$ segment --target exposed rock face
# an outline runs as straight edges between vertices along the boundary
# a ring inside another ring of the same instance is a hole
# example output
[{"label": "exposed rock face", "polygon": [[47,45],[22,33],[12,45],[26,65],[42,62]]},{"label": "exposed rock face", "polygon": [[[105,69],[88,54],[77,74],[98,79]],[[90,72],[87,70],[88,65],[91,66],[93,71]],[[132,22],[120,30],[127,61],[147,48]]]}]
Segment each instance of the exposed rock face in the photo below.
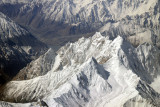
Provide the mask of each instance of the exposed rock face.
[{"label": "exposed rock face", "polygon": [[[32,57],[39,56],[45,47],[45,46],[32,36],[28,31],[29,31],[42,41],[57,49],[62,45],[67,44],[59,49],[56,53],[51,49],[37,59],[28,64],[25,68],[22,69],[14,79],[17,80],[25,80],[23,81],[11,81],[4,85],[0,91],[0,100],[7,101],[13,103],[0,102],[0,106],[26,106],[73,107],[160,107],[160,86],[159,82],[160,78],[160,49],[160,0],[1,0],[0,3],[0,30],[0,35],[2,35],[0,39],[0,61],[3,62],[0,66],[0,79],[4,81],[4,79],[8,80],[9,78],[4,69],[10,69],[13,71],[12,66],[17,66],[16,71],[34,58]],[[97,31],[101,32],[91,37],[90,36]],[[7,63],[11,63],[11,67],[5,67]],[[12,20],[13,20],[20,25],[15,24]],[[76,42],[72,42],[78,40],[76,39],[81,38]],[[8,71],[8,73],[15,73],[13,72]],[[69,41],[74,43],[66,43]],[[16,59],[17,63],[13,63]]]},{"label": "exposed rock face", "polygon": [[[103,106],[124,107],[142,107],[146,105],[149,107],[159,107],[160,103],[159,101],[160,95],[150,85],[155,77],[153,73],[159,74],[159,66],[154,64],[158,59],[158,55],[153,56],[152,52],[159,52],[158,48],[147,43],[135,48],[129,43],[121,37],[119,36],[112,41],[108,39],[110,37],[103,37],[100,33],[96,33],[94,36],[87,39],[83,37],[74,43],[69,43],[57,51],[57,56],[53,55],[53,62],[52,68],[46,75],[34,78],[34,79],[23,81],[12,81],[7,84],[1,94],[1,100],[16,102],[25,102],[38,101],[39,98],[44,103],[48,106],[60,106],[65,107],[76,106],[99,107]],[[52,56],[50,53],[52,51],[48,51],[48,58]],[[37,105],[40,103],[30,103],[30,105]],[[151,65],[154,69],[154,72],[152,72]],[[9,105],[15,105],[10,103],[6,103]],[[5,102],[1,102],[2,106]],[[39,68],[39,66],[33,66],[35,67]],[[27,103],[26,106],[30,106]]]},{"label": "exposed rock face", "polygon": [[28,79],[26,80],[30,79],[40,76],[47,74],[49,70],[50,71],[51,70],[55,61],[55,59],[56,53],[51,49],[49,49],[45,54],[40,56],[38,59],[34,60],[30,63],[24,68],[21,70],[20,71],[13,79],[14,80],[24,80]]},{"label": "exposed rock face", "polygon": [[126,36],[130,42],[136,46],[142,43],[147,42],[151,43],[156,44],[160,46],[159,40],[160,36],[159,29],[160,18],[159,14],[160,10],[159,6],[160,6],[159,0],[117,0],[69,0],[28,0],[30,1],[22,0],[2,0],[2,3],[0,3],[0,10],[6,14],[20,24],[25,27],[43,41],[50,45],[59,46],[64,44],[69,41],[74,41],[81,37],[81,36],[85,36],[92,35],[94,32],[99,31],[106,35],[110,35],[112,39],[118,35],[122,36]]},{"label": "exposed rock face", "polygon": [[47,50],[47,46],[43,44],[43,43],[39,41],[34,37],[27,31],[15,23],[10,19],[4,15],[5,14],[0,13],[0,67],[1,71],[0,73],[0,77],[6,80],[9,80],[19,72],[19,70],[26,66],[27,62],[28,63],[35,58],[39,57],[39,55],[43,54]]},{"label": "exposed rock face", "polygon": [[160,34],[159,30],[160,26],[160,17],[159,13],[160,13],[159,1],[157,1],[156,3],[152,8],[151,6],[149,10],[143,13],[139,14],[141,12],[139,12],[135,15],[128,15],[125,17],[114,23],[109,23],[102,27],[100,31],[107,35],[110,35],[111,39],[115,38],[118,35],[122,35],[128,39],[133,45],[137,46],[145,42],[152,43],[154,45],[160,46],[159,40],[160,38]]}]

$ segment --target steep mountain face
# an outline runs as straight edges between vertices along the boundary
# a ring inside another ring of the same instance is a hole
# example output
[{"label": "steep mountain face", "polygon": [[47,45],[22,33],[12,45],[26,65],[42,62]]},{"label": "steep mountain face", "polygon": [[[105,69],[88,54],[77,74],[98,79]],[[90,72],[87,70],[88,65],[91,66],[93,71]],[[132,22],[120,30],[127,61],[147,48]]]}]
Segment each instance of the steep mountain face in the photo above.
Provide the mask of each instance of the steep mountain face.
[{"label": "steep mountain face", "polygon": [[[5,85],[1,93],[1,100],[15,102],[29,102],[23,105],[25,106],[42,105],[64,107],[72,107],[70,106],[79,107],[79,106],[86,107],[100,107],[104,106],[109,107],[149,107],[159,107],[160,103],[160,94],[152,88],[155,88],[152,84],[156,74],[159,75],[159,67],[160,63],[156,63],[157,61],[159,62],[159,49],[155,46],[151,45],[147,43],[143,44],[136,48],[135,48],[123,38],[119,36],[113,40],[109,40],[109,37],[103,37],[100,33],[96,33],[93,37],[88,38],[80,38],[77,42],[73,43],[69,43],[64,46],[58,50],[56,57],[53,53],[53,63],[52,68],[46,75],[34,78],[34,79],[22,81],[12,81]],[[0,106],[7,105],[15,105],[15,104],[3,102],[0,102]],[[52,55],[47,53],[48,57],[52,57]],[[52,53],[52,50],[47,52]],[[40,99],[40,101],[37,100]]]},{"label": "steep mountain face", "polygon": [[159,17],[160,10],[160,6],[159,8],[160,3],[158,2],[152,7],[150,7],[149,11],[146,11],[145,13],[133,15],[131,16],[128,15],[120,20],[114,23],[109,23],[105,25],[105,26],[100,29],[100,31],[107,35],[110,35],[111,40],[112,39],[116,37],[118,33],[118,35],[122,35],[128,39],[133,45],[138,46],[138,45],[143,43],[146,42],[150,43],[154,45],[160,46],[159,40],[160,36],[159,28],[160,29],[159,23],[160,25],[160,15]]},{"label": "steep mountain face", "polygon": [[38,59],[34,60],[30,63],[24,68],[21,70],[20,71],[13,79],[14,80],[23,80],[30,79],[40,76],[47,74],[49,70],[50,71],[51,70],[55,61],[55,58],[56,54],[53,49],[49,49],[45,54],[40,56]]},{"label": "steep mountain face", "polygon": [[[0,58],[0,80],[2,82],[9,79],[8,75],[15,75],[19,69],[23,67],[30,61],[44,52],[46,46],[33,37],[28,31],[29,31],[42,41],[56,49],[63,45],[69,41],[73,42],[80,38],[77,42],[72,43],[68,43],[56,52],[50,49],[43,55],[41,55],[38,59],[34,60],[21,70],[14,79],[20,81],[11,81],[4,85],[0,90],[0,106],[27,106],[25,107],[34,106],[67,107],[160,107],[160,83],[160,30],[160,0],[0,0],[0,29]],[[97,31],[101,32],[91,36]],[[13,20],[20,25],[15,24],[12,20]],[[19,66],[15,69],[13,68]]]},{"label": "steep mountain face", "polygon": [[47,48],[47,46],[43,44],[43,43],[39,41],[29,33],[29,32],[22,28],[7,17],[2,13],[0,13],[0,68],[1,70],[0,75],[0,79],[4,80],[8,80],[10,79],[17,74],[18,71],[24,67],[28,63],[33,59],[37,57],[45,52]]},{"label": "steep mountain face", "polygon": [[0,47],[0,66],[1,66],[0,70],[1,68],[0,73],[0,78],[1,82],[0,84],[2,84],[9,80],[14,76],[18,73],[17,72],[25,66],[27,66],[25,65],[31,61],[31,60],[30,56],[22,49],[18,47],[15,46],[15,47],[10,46],[7,44],[1,41],[0,42],[1,46]]},{"label": "steep mountain face", "polygon": [[[0,11],[6,14],[17,22],[31,31],[32,33],[37,34],[38,38],[50,45],[62,45],[69,41],[74,41],[78,38],[82,36],[82,34],[86,36],[91,35],[99,29],[102,33],[111,35],[115,38],[118,35],[125,36],[129,37],[129,41],[130,41],[135,45],[141,44],[145,41],[149,42],[151,41],[155,44],[156,42],[159,46],[159,22],[160,24],[159,7],[160,5],[159,0],[118,0],[59,0],[2,0],[0,4]],[[105,26],[105,33],[104,33],[104,29],[102,31],[101,28]],[[142,39],[147,38],[147,41]]]},{"label": "steep mountain face", "polygon": [[1,40],[6,43],[12,46],[17,45],[21,47],[25,52],[33,56],[35,56],[41,54],[41,50],[42,52],[44,47],[45,50],[46,46],[43,43],[39,41],[27,31],[18,25],[9,18],[2,13],[0,13],[0,23],[1,27],[0,32],[1,36]]}]

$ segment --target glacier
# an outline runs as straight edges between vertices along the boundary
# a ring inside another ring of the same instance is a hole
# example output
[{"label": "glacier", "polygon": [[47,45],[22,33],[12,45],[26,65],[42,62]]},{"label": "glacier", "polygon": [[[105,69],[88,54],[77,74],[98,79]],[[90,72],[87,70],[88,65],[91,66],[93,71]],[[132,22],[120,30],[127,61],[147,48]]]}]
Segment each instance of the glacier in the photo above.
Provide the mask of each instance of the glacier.
[{"label": "glacier", "polygon": [[[17,103],[27,103],[23,106],[44,106],[46,105],[50,107],[72,107],[70,106],[79,107],[79,106],[86,107],[138,107],[159,107],[160,103],[160,97],[159,93],[155,90],[156,88],[154,84],[155,77],[159,74],[159,63],[155,63],[159,60],[159,52],[157,47],[152,45],[148,43],[145,43],[136,48],[135,48],[124,38],[117,36],[114,40],[110,40],[108,36],[104,37],[98,31],[94,36],[87,38],[81,37],[77,42],[73,43],[69,43],[59,49],[56,53],[57,54],[55,57],[55,53],[52,53],[55,60],[49,72],[45,75],[33,78],[34,79],[19,81],[12,81],[6,84],[3,88],[0,99],[4,101],[17,102],[16,106],[21,105]],[[14,106],[14,103],[0,102],[0,106],[10,105]],[[53,57],[50,54],[49,57]],[[37,66],[33,64],[35,67]]]},{"label": "glacier", "polygon": [[[56,107],[136,107],[160,107],[160,86],[159,82],[160,78],[160,31],[159,33],[160,25],[160,4],[159,0],[0,0],[0,33],[2,40],[0,38],[0,48],[4,49],[3,41],[7,39],[11,40],[14,38],[18,38],[22,37],[30,32],[39,39],[55,49],[49,49],[47,52],[31,62],[16,75],[13,80],[4,85],[0,90],[0,106],[4,107],[8,106],[23,107],[43,106]],[[31,53],[32,46],[24,44],[26,45],[12,48],[11,46],[6,48],[7,53],[5,57],[11,53],[16,53],[18,51],[25,53],[25,56]],[[20,39],[18,40],[26,43],[28,40],[23,41]],[[23,29],[21,26],[25,27],[27,30]],[[36,45],[37,42],[32,42]]]}]

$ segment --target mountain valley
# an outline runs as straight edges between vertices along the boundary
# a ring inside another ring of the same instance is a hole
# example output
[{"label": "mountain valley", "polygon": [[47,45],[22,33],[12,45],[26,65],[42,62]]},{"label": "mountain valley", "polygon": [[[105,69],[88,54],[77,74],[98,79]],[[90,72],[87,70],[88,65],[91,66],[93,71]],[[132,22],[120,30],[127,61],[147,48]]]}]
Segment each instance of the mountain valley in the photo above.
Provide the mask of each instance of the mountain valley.
[{"label": "mountain valley", "polygon": [[160,51],[160,0],[1,0],[0,3],[0,107],[37,107],[41,106],[52,107],[160,107]]}]

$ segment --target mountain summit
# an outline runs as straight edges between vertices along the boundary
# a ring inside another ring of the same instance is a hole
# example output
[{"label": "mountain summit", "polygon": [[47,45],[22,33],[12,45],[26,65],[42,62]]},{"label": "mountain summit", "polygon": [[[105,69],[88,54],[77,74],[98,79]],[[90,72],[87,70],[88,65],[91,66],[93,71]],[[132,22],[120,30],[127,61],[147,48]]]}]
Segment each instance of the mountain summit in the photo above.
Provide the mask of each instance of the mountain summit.
[{"label": "mountain summit", "polygon": [[[160,107],[160,86],[159,82],[160,78],[160,12],[160,0],[0,0],[0,61],[3,62],[0,66],[0,76],[4,78],[9,78],[6,72],[4,72],[4,65],[9,73],[14,73],[12,67],[17,67],[18,71],[12,81],[9,81],[0,88],[0,106],[22,106],[29,107],[38,106],[61,107]],[[45,54],[46,46],[42,43],[46,43],[50,48]],[[11,66],[6,66],[6,62],[9,65],[11,62]]]},{"label": "mountain summit", "polygon": [[[5,85],[3,92],[1,94],[1,100],[9,101],[24,102],[29,102],[23,105],[39,105],[38,100],[39,98],[41,102],[45,102],[46,105],[51,106],[57,106],[68,107],[73,106],[77,107],[80,106],[99,107],[103,106],[116,107],[122,107],[120,106],[129,107],[143,107],[150,107],[154,106],[158,107],[160,103],[159,101],[160,97],[159,93],[154,90],[156,88],[155,85],[151,85],[155,79],[148,63],[154,68],[154,73],[159,74],[159,67],[160,63],[154,64],[159,56],[152,57],[152,54],[146,54],[150,51],[154,52],[157,48],[149,44],[143,44],[139,47],[135,48],[129,43],[121,37],[119,36],[112,41],[107,38],[109,37],[103,37],[100,33],[96,33],[94,36],[87,39],[83,37],[74,43],[69,43],[57,51],[57,55],[52,68],[46,75],[34,78],[34,79],[23,81],[12,81]],[[9,103],[1,102],[1,105],[6,104],[11,105],[15,104]],[[151,59],[153,61],[150,63]],[[35,103],[28,103],[33,102]]]}]

